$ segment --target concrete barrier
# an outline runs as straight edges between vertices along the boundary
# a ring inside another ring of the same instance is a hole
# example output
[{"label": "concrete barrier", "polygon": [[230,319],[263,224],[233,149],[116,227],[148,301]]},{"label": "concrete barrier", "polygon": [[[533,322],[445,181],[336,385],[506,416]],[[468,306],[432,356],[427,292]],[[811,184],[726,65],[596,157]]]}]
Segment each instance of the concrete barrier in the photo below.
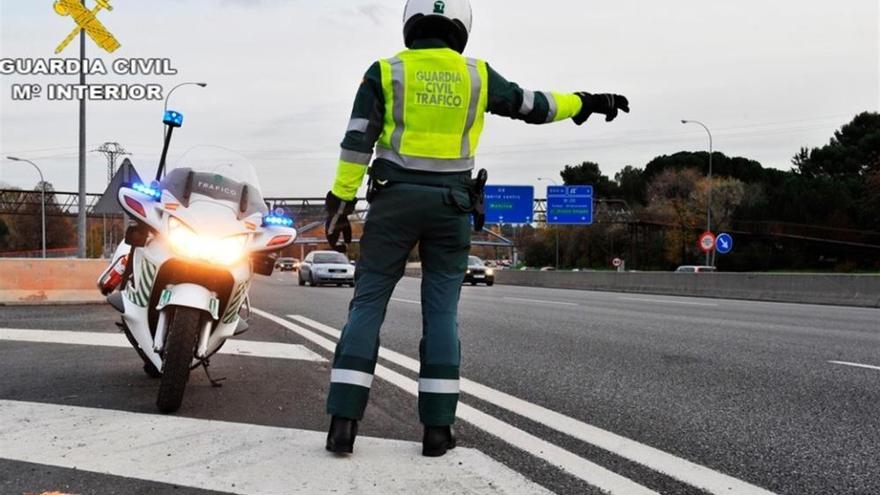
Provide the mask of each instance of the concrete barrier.
[{"label": "concrete barrier", "polygon": [[107,265],[107,260],[50,259],[12,258],[0,258],[0,305],[25,304],[50,304],[93,303],[105,301],[95,285],[98,277]]},{"label": "concrete barrier", "polygon": [[[724,273],[612,272],[552,272],[499,270],[495,274],[496,284],[551,288],[592,290],[648,294],[705,297],[781,302],[837,305],[880,308],[880,276],[876,275]],[[418,268],[407,268],[407,276],[420,276]]]}]

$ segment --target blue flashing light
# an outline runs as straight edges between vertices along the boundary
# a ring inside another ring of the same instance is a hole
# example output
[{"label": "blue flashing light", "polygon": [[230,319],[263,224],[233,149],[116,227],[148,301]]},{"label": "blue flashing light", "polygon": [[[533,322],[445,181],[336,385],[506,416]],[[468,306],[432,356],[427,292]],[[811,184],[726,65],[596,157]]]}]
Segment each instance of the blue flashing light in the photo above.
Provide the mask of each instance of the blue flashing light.
[{"label": "blue flashing light", "polygon": [[169,110],[165,112],[163,119],[163,123],[172,127],[176,127],[177,128],[182,127],[184,115],[181,113],[173,110]]},{"label": "blue flashing light", "polygon": [[277,215],[269,215],[264,217],[264,225],[273,226],[292,227],[294,224],[294,220],[288,217]]},{"label": "blue flashing light", "polygon": [[157,201],[161,199],[162,193],[160,189],[156,186],[148,186],[142,183],[134,183],[131,187],[136,191],[151,197],[152,198]]}]

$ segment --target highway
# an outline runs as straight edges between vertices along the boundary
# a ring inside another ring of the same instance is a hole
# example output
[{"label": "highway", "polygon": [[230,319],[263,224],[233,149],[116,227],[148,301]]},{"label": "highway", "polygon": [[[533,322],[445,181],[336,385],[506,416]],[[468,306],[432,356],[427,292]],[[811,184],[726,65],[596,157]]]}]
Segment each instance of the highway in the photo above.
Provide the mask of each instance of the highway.
[{"label": "highway", "polygon": [[[345,321],[351,288],[299,287],[291,272],[257,280],[250,293],[254,312],[242,345],[212,359],[212,375],[226,378],[221,388],[212,388],[201,369],[193,372],[182,410],[172,418],[155,414],[156,381],[146,377],[133,350],[118,345],[114,311],[105,305],[0,307],[0,493],[162,493],[175,486],[175,493],[553,493],[568,494],[693,493],[880,494],[880,310],[872,309],[501,286],[463,286],[459,320],[463,359],[458,431],[461,447],[437,461],[419,457],[420,432],[414,394],[421,323],[418,279],[404,278],[393,296],[382,333],[380,364],[354,456],[340,460],[322,451],[327,418],[323,411],[332,347]],[[206,467],[196,462],[201,456],[212,461]]]}]

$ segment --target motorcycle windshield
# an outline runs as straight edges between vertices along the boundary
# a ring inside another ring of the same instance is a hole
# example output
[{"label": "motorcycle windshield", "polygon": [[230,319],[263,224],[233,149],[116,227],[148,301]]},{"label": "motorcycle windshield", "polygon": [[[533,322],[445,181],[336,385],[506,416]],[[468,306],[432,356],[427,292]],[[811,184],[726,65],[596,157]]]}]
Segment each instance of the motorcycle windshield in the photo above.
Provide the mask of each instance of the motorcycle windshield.
[{"label": "motorcycle windshield", "polygon": [[201,200],[210,200],[223,202],[235,210],[239,219],[258,213],[265,214],[268,210],[262,196],[259,181],[253,167],[246,158],[232,151],[223,148],[203,146],[190,149],[179,158],[169,167],[166,176],[159,182],[162,188],[175,196],[186,206]]}]

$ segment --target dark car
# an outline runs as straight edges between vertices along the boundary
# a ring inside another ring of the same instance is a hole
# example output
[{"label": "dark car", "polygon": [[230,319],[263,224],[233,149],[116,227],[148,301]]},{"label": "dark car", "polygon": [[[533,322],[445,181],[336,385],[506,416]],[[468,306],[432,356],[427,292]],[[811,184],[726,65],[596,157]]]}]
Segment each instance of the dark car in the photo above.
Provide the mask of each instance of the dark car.
[{"label": "dark car", "polygon": [[307,255],[299,267],[298,283],[301,287],[307,283],[313,287],[322,284],[333,284],[339,286],[345,285],[354,286],[354,276],[355,268],[346,256],[336,251],[313,251]]},{"label": "dark car", "polygon": [[467,269],[464,280],[464,283],[469,283],[472,285],[476,285],[479,283],[484,283],[488,286],[494,285],[494,269],[486,267],[483,261],[479,258],[475,256],[469,256]]},{"label": "dark car", "polygon": [[281,271],[295,271],[300,261],[295,258],[283,257],[285,258],[278,258],[275,264],[275,268]]}]

